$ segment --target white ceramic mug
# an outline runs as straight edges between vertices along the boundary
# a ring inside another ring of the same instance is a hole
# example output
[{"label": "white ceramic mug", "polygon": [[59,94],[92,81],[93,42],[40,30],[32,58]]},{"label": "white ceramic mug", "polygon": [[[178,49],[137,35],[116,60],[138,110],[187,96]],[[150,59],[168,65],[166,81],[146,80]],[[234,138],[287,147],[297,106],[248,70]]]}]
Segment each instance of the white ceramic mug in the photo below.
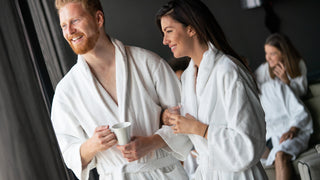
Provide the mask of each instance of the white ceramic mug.
[{"label": "white ceramic mug", "polygon": [[115,134],[117,138],[119,146],[120,145],[124,145],[130,142],[131,128],[131,122],[121,122],[116,124],[111,127],[112,130]]}]

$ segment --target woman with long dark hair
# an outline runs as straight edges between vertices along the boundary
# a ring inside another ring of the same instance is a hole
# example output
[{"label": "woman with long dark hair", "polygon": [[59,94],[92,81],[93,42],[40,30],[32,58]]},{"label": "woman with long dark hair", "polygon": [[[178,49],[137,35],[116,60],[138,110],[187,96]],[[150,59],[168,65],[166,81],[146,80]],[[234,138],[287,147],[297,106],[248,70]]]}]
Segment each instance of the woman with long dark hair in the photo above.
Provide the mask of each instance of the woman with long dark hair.
[{"label": "woman with long dark hair", "polygon": [[171,114],[165,110],[169,119],[165,125],[171,125],[174,133],[187,134],[194,145],[195,149],[198,153],[198,159],[199,165],[195,174],[195,179],[266,179],[266,175],[260,163],[260,158],[264,150],[265,144],[265,129],[264,114],[259,101],[256,85],[254,80],[245,63],[235,51],[231,47],[227,41],[225,35],[207,6],[199,0],[172,0],[161,8],[157,15],[157,23],[163,35],[163,44],[169,46],[175,58],[187,56],[191,58],[190,64],[181,76],[182,88],[181,96],[182,103],[181,115]]}]

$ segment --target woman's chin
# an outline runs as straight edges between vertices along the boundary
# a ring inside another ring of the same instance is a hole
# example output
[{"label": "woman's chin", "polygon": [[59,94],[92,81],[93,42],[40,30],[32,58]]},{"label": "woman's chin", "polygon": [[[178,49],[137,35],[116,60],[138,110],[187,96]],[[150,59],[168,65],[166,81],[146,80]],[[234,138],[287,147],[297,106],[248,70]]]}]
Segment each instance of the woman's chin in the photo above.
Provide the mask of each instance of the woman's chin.
[{"label": "woman's chin", "polygon": [[173,53],[174,58],[178,58],[176,59],[180,58],[184,57],[184,56],[177,54]]},{"label": "woman's chin", "polygon": [[273,69],[275,68],[277,64],[270,64],[269,62],[269,66],[272,70]]}]

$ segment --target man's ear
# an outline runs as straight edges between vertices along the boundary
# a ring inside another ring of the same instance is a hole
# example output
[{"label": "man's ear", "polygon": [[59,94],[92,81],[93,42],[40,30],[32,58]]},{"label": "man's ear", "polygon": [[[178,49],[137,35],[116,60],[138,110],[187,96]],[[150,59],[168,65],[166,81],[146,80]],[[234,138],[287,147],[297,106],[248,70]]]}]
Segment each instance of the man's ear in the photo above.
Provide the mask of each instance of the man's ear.
[{"label": "man's ear", "polygon": [[104,16],[102,11],[98,10],[96,13],[96,17],[95,17],[97,22],[100,28],[101,27],[102,27],[104,23]]},{"label": "man's ear", "polygon": [[187,26],[187,32],[190,38],[191,37],[192,37],[196,35],[196,33],[195,29],[191,26],[189,26],[191,25]]}]

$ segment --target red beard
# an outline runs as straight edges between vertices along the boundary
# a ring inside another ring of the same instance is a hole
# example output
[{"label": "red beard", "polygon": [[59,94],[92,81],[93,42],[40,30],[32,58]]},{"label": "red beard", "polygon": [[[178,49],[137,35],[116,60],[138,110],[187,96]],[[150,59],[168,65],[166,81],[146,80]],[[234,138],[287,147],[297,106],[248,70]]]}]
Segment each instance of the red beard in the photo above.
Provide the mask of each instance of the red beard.
[{"label": "red beard", "polygon": [[[69,37],[68,38],[68,42],[71,47],[76,54],[84,54],[88,52],[93,49],[99,37],[99,31],[97,31],[97,33],[89,37],[85,36],[86,35],[82,33],[78,33],[73,35]],[[72,42],[72,38],[76,37],[80,37],[78,36],[83,36],[80,38],[82,38],[81,42],[77,44],[73,44]]]}]

